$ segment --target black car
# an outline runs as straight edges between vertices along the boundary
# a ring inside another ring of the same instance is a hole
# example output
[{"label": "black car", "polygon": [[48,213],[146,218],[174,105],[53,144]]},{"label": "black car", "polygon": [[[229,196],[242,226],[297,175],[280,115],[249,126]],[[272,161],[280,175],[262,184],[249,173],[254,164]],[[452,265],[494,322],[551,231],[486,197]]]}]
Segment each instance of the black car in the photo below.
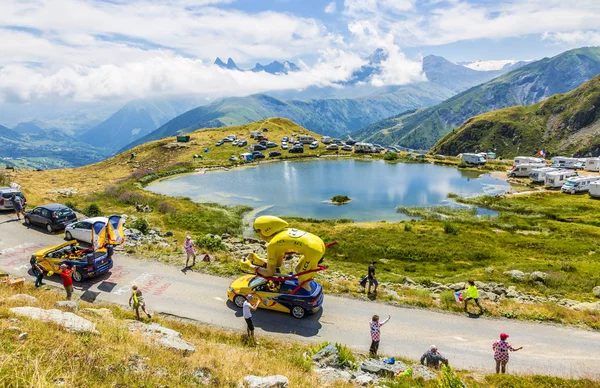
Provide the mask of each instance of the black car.
[{"label": "black car", "polygon": [[348,140],[344,143],[347,145],[350,145],[351,146],[357,143],[356,142],[355,140]]},{"label": "black car", "polygon": [[262,152],[256,151],[255,150],[252,154],[254,160],[255,159],[265,158],[265,156]]},{"label": "black car", "polygon": [[68,207],[64,205],[55,203],[37,207],[25,213],[24,219],[25,225],[30,225],[34,224],[44,226],[48,232],[53,233],[55,230],[64,229],[66,225],[77,221],[77,217],[73,211]]},{"label": "black car", "polygon": [[277,157],[282,155],[281,152],[276,151],[272,151],[269,153],[269,157]]},{"label": "black car", "polygon": [[289,151],[289,153],[304,153],[304,148],[300,146],[293,146]]},{"label": "black car", "polygon": [[252,151],[261,151],[266,150],[266,147],[262,145],[258,144],[254,144],[253,146],[252,144]]}]

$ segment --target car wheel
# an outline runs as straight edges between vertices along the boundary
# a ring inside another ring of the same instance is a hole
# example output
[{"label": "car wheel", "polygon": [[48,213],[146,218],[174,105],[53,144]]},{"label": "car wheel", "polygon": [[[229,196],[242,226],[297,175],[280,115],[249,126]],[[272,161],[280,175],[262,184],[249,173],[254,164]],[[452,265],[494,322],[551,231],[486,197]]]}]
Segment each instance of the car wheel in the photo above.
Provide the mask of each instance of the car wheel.
[{"label": "car wheel", "polygon": [[28,217],[24,217],[24,221],[25,225],[30,226],[31,224],[31,223]]},{"label": "car wheel", "polygon": [[70,232],[66,232],[65,235],[65,239],[68,240],[73,240],[73,238]]},{"label": "car wheel", "polygon": [[306,312],[304,308],[300,306],[294,306],[291,311],[292,316],[297,319],[301,319],[305,316]]},{"label": "car wheel", "polygon": [[74,281],[78,282],[82,282],[84,278],[82,274],[77,270],[75,272],[74,270],[72,277]]},{"label": "car wheel", "polygon": [[242,295],[236,295],[233,300],[235,305],[240,308],[242,308],[244,303],[246,300],[246,298]]},{"label": "car wheel", "polygon": [[49,233],[53,233],[54,229],[53,231],[53,228],[51,224],[46,224],[46,229]]}]

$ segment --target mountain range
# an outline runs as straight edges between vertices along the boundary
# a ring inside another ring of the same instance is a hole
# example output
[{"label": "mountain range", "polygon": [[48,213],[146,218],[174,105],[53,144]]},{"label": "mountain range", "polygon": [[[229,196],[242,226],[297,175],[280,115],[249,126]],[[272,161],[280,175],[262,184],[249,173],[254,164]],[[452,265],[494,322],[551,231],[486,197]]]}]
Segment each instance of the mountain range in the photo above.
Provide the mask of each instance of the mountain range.
[{"label": "mountain range", "polygon": [[600,72],[600,47],[587,47],[568,51],[551,58],[547,58],[528,64],[480,85],[465,91],[435,106],[403,113],[370,125],[352,134],[358,139],[387,144],[395,144],[416,149],[428,149],[434,145],[436,141],[469,118],[485,112],[512,106],[533,104],[558,93],[568,92],[582,84]]},{"label": "mountain range", "polygon": [[[254,67],[248,71],[257,72],[263,71],[274,75],[287,74],[290,72],[295,72],[301,70],[295,63],[288,61],[281,62],[277,61],[274,61],[266,65],[263,65],[257,62]],[[213,64],[225,69],[240,71],[244,71],[236,65],[232,58],[228,58],[227,63],[223,62],[218,56]]]},{"label": "mountain range", "polygon": [[466,152],[495,150],[499,157],[514,157],[519,154],[532,155],[540,150],[544,149],[549,157],[561,154],[583,156],[600,156],[600,74],[589,81],[570,92],[553,96],[534,105],[512,107],[482,114],[469,119],[463,125],[447,134],[432,148],[432,152],[450,155]]}]

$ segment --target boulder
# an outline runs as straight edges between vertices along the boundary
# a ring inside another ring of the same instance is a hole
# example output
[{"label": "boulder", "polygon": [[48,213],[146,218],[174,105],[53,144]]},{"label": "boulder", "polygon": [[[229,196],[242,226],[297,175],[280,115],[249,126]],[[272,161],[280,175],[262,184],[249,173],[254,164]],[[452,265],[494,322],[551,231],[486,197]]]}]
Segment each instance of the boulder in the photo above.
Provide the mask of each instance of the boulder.
[{"label": "boulder", "polygon": [[512,270],[504,272],[504,275],[510,276],[512,279],[520,281],[525,280],[526,276],[527,275],[523,272],[518,270]]},{"label": "boulder", "polygon": [[21,341],[25,340],[28,336],[28,333],[21,333],[17,338],[17,340]]},{"label": "boulder", "polygon": [[79,310],[79,306],[78,302],[66,300],[67,301],[60,301],[56,303],[55,303],[54,307],[58,308],[62,310],[71,311],[77,311]]},{"label": "boulder", "polygon": [[321,386],[330,384],[334,387],[336,382],[340,380],[345,381],[350,381],[354,376],[349,372],[345,370],[331,367],[324,368],[315,368],[314,371],[317,375],[321,384]]},{"label": "boulder", "polygon": [[156,323],[147,324],[137,321],[129,321],[128,325],[131,332],[140,332],[146,339],[148,343],[161,346],[165,348],[183,352],[185,354],[193,353],[196,350],[194,345],[182,339],[180,333],[176,331],[162,326]]},{"label": "boulder", "polygon": [[18,334],[22,333],[21,332],[21,329],[18,327],[14,326],[10,326],[4,330]]},{"label": "boulder", "polygon": [[465,282],[461,282],[453,284],[448,284],[447,287],[455,291],[461,291],[465,289],[466,289],[466,287]]},{"label": "boulder", "polygon": [[411,279],[410,278],[405,276],[403,279],[403,283],[406,285],[416,285],[416,282],[415,282]]},{"label": "boulder", "polygon": [[85,308],[81,310],[83,314],[98,318],[107,319],[112,319],[113,317],[112,311],[106,308]]},{"label": "boulder", "polygon": [[9,311],[17,315],[26,317],[37,320],[53,322],[71,332],[79,332],[99,334],[95,327],[95,324],[70,312],[65,312],[55,309],[48,310],[32,307],[17,307],[9,309]]},{"label": "boulder", "polygon": [[244,387],[249,388],[288,388],[289,384],[288,378],[282,375],[277,375],[262,377],[252,375],[248,375],[244,377]]},{"label": "boulder", "polygon": [[530,278],[534,280],[535,281],[539,281],[543,283],[547,279],[549,275],[547,273],[539,271],[535,271],[529,274]]},{"label": "boulder", "polygon": [[357,376],[356,379],[354,379],[355,384],[361,386],[367,386],[374,383],[374,378],[371,376],[367,374],[362,374],[364,375]]},{"label": "boulder", "polygon": [[312,360],[316,362],[320,365],[323,366],[338,367],[339,365],[338,349],[333,344],[329,344],[320,350],[314,355],[313,354]]},{"label": "boulder", "polygon": [[9,301],[13,301],[22,302],[30,305],[37,304],[38,302],[37,298],[34,297],[26,294],[16,294],[6,299]]},{"label": "boulder", "polygon": [[572,305],[572,309],[579,311],[600,311],[600,302],[595,302],[587,303],[589,302],[584,302],[582,303],[578,303],[573,306]]},{"label": "boulder", "polygon": [[600,298],[600,286],[597,286],[593,288],[592,293],[593,293],[595,297]]},{"label": "boulder", "polygon": [[415,364],[411,366],[411,367],[413,371],[413,375],[412,373],[413,378],[421,377],[425,380],[435,380],[438,378],[437,374],[430,369],[425,366],[419,364]]},{"label": "boulder", "polygon": [[361,362],[360,365],[360,370],[368,373],[372,373],[384,377],[392,377],[400,370],[404,370],[408,367],[400,361],[396,361],[394,364],[389,364],[385,363],[380,359],[369,359]]}]

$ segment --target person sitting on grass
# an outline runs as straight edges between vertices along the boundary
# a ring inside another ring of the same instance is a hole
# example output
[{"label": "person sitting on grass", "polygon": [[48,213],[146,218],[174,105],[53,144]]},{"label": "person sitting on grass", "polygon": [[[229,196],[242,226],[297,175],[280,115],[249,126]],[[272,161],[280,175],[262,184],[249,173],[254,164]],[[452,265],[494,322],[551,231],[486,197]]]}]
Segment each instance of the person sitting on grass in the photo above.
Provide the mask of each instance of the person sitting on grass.
[{"label": "person sitting on grass", "polygon": [[480,314],[483,314],[484,310],[480,303],[479,302],[479,294],[476,286],[474,280],[468,280],[468,285],[469,285],[465,293],[466,295],[465,299],[464,300],[464,311],[468,313],[468,307],[467,309],[468,302],[469,300],[473,300],[480,310]]},{"label": "person sitting on grass", "polygon": [[420,364],[428,366],[426,367],[431,367],[438,370],[440,369],[442,364],[448,365],[448,360],[440,354],[436,346],[437,345],[431,345],[429,350],[423,354],[420,360]]},{"label": "person sitting on grass", "polygon": [[143,311],[147,316],[150,320],[151,316],[146,310],[146,307],[142,293],[142,291],[138,289],[137,285],[132,285],[132,293],[129,299],[129,306],[135,310],[137,320],[140,320],[139,308],[141,307]]}]

